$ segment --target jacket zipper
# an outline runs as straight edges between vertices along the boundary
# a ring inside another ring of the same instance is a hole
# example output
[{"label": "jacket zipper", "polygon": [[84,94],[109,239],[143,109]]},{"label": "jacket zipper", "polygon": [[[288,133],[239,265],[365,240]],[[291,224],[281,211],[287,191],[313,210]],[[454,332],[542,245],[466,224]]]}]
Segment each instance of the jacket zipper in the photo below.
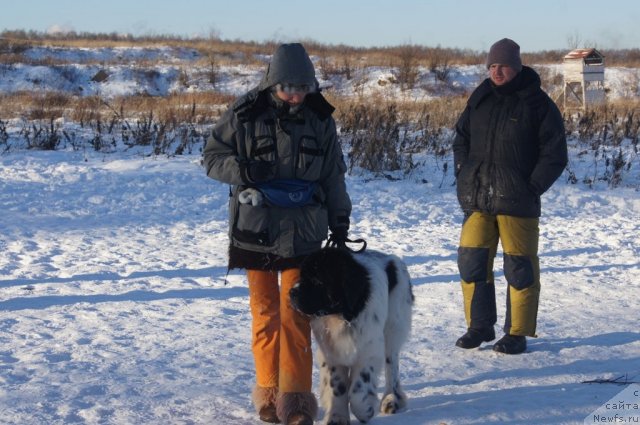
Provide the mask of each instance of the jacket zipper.
[{"label": "jacket zipper", "polygon": [[493,185],[494,179],[494,161],[495,139],[497,132],[498,120],[496,116],[502,108],[504,101],[504,99],[498,96],[497,102],[493,105],[490,116],[491,127],[489,140],[487,164],[488,182],[489,185],[488,190],[485,194],[485,202],[488,212],[491,213],[493,208],[493,202],[494,189]]}]

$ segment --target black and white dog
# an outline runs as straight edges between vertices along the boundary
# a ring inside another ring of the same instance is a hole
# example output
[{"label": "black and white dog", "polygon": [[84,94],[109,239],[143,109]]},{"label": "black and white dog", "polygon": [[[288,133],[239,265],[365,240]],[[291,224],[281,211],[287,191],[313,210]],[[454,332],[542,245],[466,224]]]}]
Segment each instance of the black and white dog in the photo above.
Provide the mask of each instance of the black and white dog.
[{"label": "black and white dog", "polygon": [[377,383],[380,372],[384,364],[386,385],[382,401],[379,408],[382,413],[395,413],[406,406],[407,400],[399,381],[399,351],[410,334],[413,299],[410,278],[405,263],[396,256],[373,251],[353,253],[343,249],[325,248],[308,256],[301,266],[300,282],[290,292],[291,303],[298,311],[311,316],[311,327],[319,347],[318,356],[320,367],[320,400],[325,411],[324,424],[341,425],[350,423],[349,407],[358,420],[365,422],[372,418],[378,409]]}]

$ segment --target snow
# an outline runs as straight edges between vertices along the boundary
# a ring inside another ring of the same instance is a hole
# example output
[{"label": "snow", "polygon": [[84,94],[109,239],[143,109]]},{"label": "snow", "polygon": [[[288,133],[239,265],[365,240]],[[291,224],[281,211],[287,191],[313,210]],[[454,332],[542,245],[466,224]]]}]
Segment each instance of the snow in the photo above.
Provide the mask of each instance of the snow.
[{"label": "snow", "polygon": [[[69,48],[44,46],[28,48],[24,51],[25,62],[13,64],[0,63],[0,93],[13,93],[23,91],[65,92],[82,96],[97,95],[108,98],[138,94],[157,96],[186,92],[190,93],[214,90],[231,95],[239,95],[258,84],[263,72],[263,66],[234,64],[223,58],[215,58],[216,85],[210,83],[211,60],[192,48],[155,47]],[[481,65],[450,66],[449,78],[444,82],[437,80],[435,74],[425,67],[419,67],[415,87],[403,91],[397,81],[397,70],[389,66],[367,66],[365,57],[352,63],[351,80],[339,72],[332,74],[326,80],[321,77],[321,59],[313,56],[321,87],[346,95],[357,94],[363,96],[377,95],[425,101],[441,96],[470,93],[486,75],[486,67]],[[640,95],[640,70],[633,68],[607,66],[605,70],[605,87],[608,99],[631,98]],[[562,74],[562,64],[532,65],[538,69],[547,69],[551,75]],[[91,80],[101,69],[109,75],[102,83]],[[255,55],[252,59],[258,63],[267,63],[271,56],[265,55]],[[553,86],[549,90],[553,92],[562,88]]]},{"label": "snow", "polygon": [[[258,423],[248,398],[253,381],[247,291],[243,274],[234,270],[226,279],[227,187],[206,178],[197,156],[170,158],[132,156],[121,153],[89,157],[73,151],[14,153],[0,157],[0,213],[3,218],[0,239],[0,407],[3,423],[52,424]],[[423,175],[393,182],[350,176],[347,183],[354,202],[352,234],[367,238],[370,247],[401,255],[409,265],[416,297],[413,333],[401,359],[401,371],[410,402],[408,410],[394,417],[376,417],[371,423],[406,424],[577,423],[623,388],[615,385],[585,384],[581,381],[626,376],[637,381],[640,368],[640,336],[637,325],[640,289],[637,235],[640,230],[640,201],[637,190],[622,187],[613,191],[568,184],[563,178],[545,195],[541,232],[542,295],[538,339],[530,339],[528,352],[518,357],[495,354],[489,346],[464,352],[452,344],[465,331],[455,253],[461,217],[450,181],[440,187],[421,180],[440,181],[425,170]],[[503,321],[506,282],[497,266],[497,297]]]},{"label": "snow", "polygon": [[[254,379],[250,342],[250,320],[246,282],[242,272],[226,270],[228,187],[205,177],[198,154],[174,157],[146,156],[128,149],[108,154],[67,150],[48,152],[14,150],[0,157],[0,424],[259,424],[249,398]],[[622,186],[612,189],[601,181],[591,186],[569,183],[565,173],[543,198],[540,246],[542,289],[537,339],[531,338],[525,355],[507,356],[493,352],[489,344],[473,350],[461,350],[453,345],[465,328],[456,257],[461,218],[452,177],[428,160],[404,180],[392,181],[357,172],[346,179],[354,205],[351,235],[367,239],[370,248],[398,254],[408,263],[416,297],[412,335],[401,356],[401,377],[410,402],[407,410],[395,416],[376,416],[370,424],[582,424],[586,417],[624,389],[625,385],[586,383],[582,381],[624,379],[640,381],[640,333],[637,326],[640,307],[640,215],[639,172],[631,168]],[[499,251],[496,261],[496,282],[499,322],[496,331],[501,335],[506,287]],[[579,158],[579,145],[570,144],[573,171],[580,179],[589,172],[590,161]],[[469,69],[458,72],[471,79]],[[319,376],[314,367],[314,387]]]}]

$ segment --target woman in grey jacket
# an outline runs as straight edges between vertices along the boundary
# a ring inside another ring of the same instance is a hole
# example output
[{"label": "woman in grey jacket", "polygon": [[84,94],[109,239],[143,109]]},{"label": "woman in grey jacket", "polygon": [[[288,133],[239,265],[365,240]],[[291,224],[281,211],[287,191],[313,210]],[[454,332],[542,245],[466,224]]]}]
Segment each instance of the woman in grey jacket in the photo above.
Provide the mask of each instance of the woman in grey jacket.
[{"label": "woman in grey jacket", "polygon": [[252,319],[252,346],[256,369],[256,385],[253,392],[253,401],[262,421],[289,424],[312,424],[317,412],[317,403],[311,391],[312,360],[310,331],[308,319],[291,308],[288,291],[299,279],[299,265],[306,255],[320,248],[330,229],[332,239],[339,242],[347,239],[351,206],[344,178],[346,168],[337,138],[335,123],[331,115],[334,109],[319,92],[314,67],[302,44],[295,43],[278,46],[259,86],[237,100],[216,124],[204,150],[204,163],[209,177],[231,185],[229,202],[230,226],[229,268],[247,269]]}]

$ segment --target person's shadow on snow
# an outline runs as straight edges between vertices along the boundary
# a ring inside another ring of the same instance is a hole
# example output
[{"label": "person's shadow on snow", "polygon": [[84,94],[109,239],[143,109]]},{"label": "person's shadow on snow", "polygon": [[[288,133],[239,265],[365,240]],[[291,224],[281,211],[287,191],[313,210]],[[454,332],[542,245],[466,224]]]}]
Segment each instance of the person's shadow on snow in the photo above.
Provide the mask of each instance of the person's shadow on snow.
[{"label": "person's shadow on snow", "polygon": [[541,351],[545,351],[553,353],[558,353],[563,350],[586,346],[607,347],[611,347],[618,346],[640,341],[640,333],[636,332],[613,332],[604,334],[588,336],[589,337],[579,337],[559,338],[555,339],[547,337],[537,339],[532,337],[528,339],[529,346],[527,352]]}]

